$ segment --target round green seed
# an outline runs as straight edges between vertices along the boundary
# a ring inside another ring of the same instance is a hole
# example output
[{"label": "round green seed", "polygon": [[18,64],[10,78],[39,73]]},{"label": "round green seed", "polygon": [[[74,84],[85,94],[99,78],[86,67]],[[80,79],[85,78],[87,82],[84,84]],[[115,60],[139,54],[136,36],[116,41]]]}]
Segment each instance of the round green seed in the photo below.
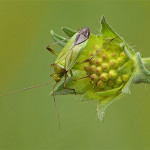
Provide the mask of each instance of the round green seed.
[{"label": "round green seed", "polygon": [[84,64],[84,69],[87,73],[89,70],[89,65],[87,64],[85,66]]},{"label": "round green seed", "polygon": [[110,80],[108,82],[108,86],[113,86],[115,84],[114,81]]},{"label": "round green seed", "polygon": [[117,77],[118,76],[116,71],[114,70],[110,70],[109,73],[109,78],[112,79],[116,79]]},{"label": "round green seed", "polygon": [[91,65],[89,69],[90,72],[95,72],[96,65],[95,67],[95,65]]},{"label": "round green seed", "polygon": [[107,73],[103,73],[100,75],[100,79],[103,81],[108,81],[109,78]]},{"label": "round green seed", "polygon": [[104,88],[108,85],[106,83],[100,80],[97,84],[98,87],[100,88]]},{"label": "round green seed", "polygon": [[95,82],[98,81],[99,78],[98,77],[96,74],[92,74],[91,76],[91,80]]},{"label": "round green seed", "polygon": [[102,70],[106,72],[108,71],[110,67],[108,63],[102,63]]},{"label": "round green seed", "polygon": [[115,80],[116,84],[121,84],[122,82],[122,78],[120,76]]},{"label": "round green seed", "polygon": [[122,75],[122,80],[125,82],[127,82],[129,78],[129,75]]},{"label": "round green seed", "polygon": [[117,61],[115,59],[111,59],[109,62],[110,67],[112,68],[116,68],[117,66]]},{"label": "round green seed", "polygon": [[95,69],[95,73],[98,75],[100,75],[102,72],[102,68],[100,67],[96,67]]},{"label": "round green seed", "polygon": [[96,65],[101,65],[103,61],[102,58],[97,58],[95,62]]},{"label": "round green seed", "polygon": [[124,58],[122,57],[118,57],[117,61],[118,61],[119,64],[123,64],[124,62]]}]

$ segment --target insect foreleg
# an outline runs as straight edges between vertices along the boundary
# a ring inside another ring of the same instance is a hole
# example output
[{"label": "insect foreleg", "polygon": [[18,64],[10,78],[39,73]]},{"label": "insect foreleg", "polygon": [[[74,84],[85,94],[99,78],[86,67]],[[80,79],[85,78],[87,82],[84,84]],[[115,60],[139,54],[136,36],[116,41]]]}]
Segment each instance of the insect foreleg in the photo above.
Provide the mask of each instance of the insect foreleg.
[{"label": "insect foreleg", "polygon": [[58,54],[48,46],[47,45],[46,49],[55,55],[58,56]]},{"label": "insect foreleg", "polygon": [[72,70],[70,70],[70,74],[73,81],[75,81]]}]

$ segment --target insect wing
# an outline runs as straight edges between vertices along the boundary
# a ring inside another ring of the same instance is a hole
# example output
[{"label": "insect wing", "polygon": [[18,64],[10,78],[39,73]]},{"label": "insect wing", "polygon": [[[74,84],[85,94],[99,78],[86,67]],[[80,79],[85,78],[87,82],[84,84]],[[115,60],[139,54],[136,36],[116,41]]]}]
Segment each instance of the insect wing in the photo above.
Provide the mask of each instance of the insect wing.
[{"label": "insect wing", "polygon": [[66,58],[66,70],[68,70],[72,68],[76,62],[78,58],[87,44],[88,40],[87,38],[87,40],[80,44],[73,47],[70,51]]},{"label": "insect wing", "polygon": [[55,62],[57,64],[66,59],[67,55],[69,55],[69,54],[71,50],[74,45],[75,37],[76,39],[76,33],[66,44],[65,46],[60,53],[57,58]]}]

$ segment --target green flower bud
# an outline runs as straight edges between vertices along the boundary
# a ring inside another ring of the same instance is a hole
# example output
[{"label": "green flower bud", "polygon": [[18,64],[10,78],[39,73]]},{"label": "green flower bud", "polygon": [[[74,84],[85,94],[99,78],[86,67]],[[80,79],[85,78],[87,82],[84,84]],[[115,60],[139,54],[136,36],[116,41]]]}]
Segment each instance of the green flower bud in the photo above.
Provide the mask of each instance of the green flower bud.
[{"label": "green flower bud", "polygon": [[114,58],[117,58],[117,53],[114,52],[110,55]]},{"label": "green flower bud", "polygon": [[122,75],[122,80],[125,82],[127,82],[129,78],[129,75]]},{"label": "green flower bud", "polygon": [[99,78],[98,77],[96,74],[92,74],[90,77],[92,81],[97,82]]},{"label": "green flower bud", "polygon": [[96,60],[96,58],[92,58],[89,62],[91,64],[95,64]]},{"label": "green flower bud", "polygon": [[108,85],[106,83],[100,80],[97,84],[97,87],[102,88],[104,88]]},{"label": "green flower bud", "polygon": [[106,61],[110,58],[109,57],[107,53],[103,53],[105,54],[102,54],[102,58],[105,62]]},{"label": "green flower bud", "polygon": [[101,65],[103,61],[102,58],[97,58],[95,62],[95,63],[97,66]]},{"label": "green flower bud", "polygon": [[103,73],[100,75],[100,79],[103,81],[108,81],[108,77],[109,78],[107,73]]},{"label": "green flower bud", "polygon": [[95,72],[96,65],[95,67],[95,65],[91,65],[89,69],[89,70],[91,73]]},{"label": "green flower bud", "polygon": [[122,82],[122,78],[120,76],[115,80],[116,84],[121,84]]},{"label": "green flower bud", "polygon": [[108,63],[102,63],[102,70],[105,72],[107,72],[109,69],[110,68]]},{"label": "green flower bud", "polygon": [[119,64],[123,64],[124,62],[124,58],[122,57],[118,57],[117,60]]},{"label": "green flower bud", "polygon": [[116,79],[117,77],[117,72],[114,70],[110,70],[109,73],[109,78],[112,79]]},{"label": "green flower bud", "polygon": [[84,70],[87,72],[89,72],[89,68],[90,69],[88,64],[85,64],[84,66]]},{"label": "green flower bud", "polygon": [[112,68],[116,68],[117,66],[117,61],[115,59],[111,59],[109,62],[110,67]]},{"label": "green flower bud", "polygon": [[93,51],[89,53],[90,56],[94,56],[95,55],[95,51]]},{"label": "green flower bud", "polygon": [[116,83],[112,80],[110,80],[109,79],[108,84],[110,87],[114,85]]},{"label": "green flower bud", "polygon": [[100,67],[96,67],[95,70],[96,74],[99,75],[102,73],[102,68]]},{"label": "green flower bud", "polygon": [[126,58],[127,58],[127,54],[126,56],[125,52],[121,52],[120,55],[121,57]]},{"label": "green flower bud", "polygon": [[[95,49],[97,53],[102,47],[102,45],[95,45],[94,47],[94,51]],[[99,53],[98,52],[98,54],[99,54]]]}]

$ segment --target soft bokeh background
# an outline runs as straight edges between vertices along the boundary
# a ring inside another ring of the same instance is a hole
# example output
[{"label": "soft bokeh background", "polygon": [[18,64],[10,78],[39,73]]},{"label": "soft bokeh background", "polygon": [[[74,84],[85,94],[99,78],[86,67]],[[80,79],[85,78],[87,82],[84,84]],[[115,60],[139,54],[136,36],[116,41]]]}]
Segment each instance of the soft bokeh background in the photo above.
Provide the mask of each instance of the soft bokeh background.
[{"label": "soft bokeh background", "polygon": [[[132,86],[131,90],[132,94],[125,97],[110,106],[106,113],[105,122],[100,122],[96,116],[96,104],[92,103],[84,103],[79,100],[77,96],[57,96],[57,106],[60,112],[61,124],[61,129],[59,131],[57,117],[52,97],[48,95],[52,89],[52,85],[4,97],[0,99],[0,149],[17,149],[22,150],[26,149],[51,150],[146,150],[150,149],[150,85],[141,84]],[[143,57],[150,56],[150,1],[138,0],[126,0],[122,1],[108,0],[72,0],[57,0],[53,1],[49,0],[22,0],[18,1],[12,0],[0,0],[0,93],[4,93],[8,91],[30,86],[45,82],[50,79],[50,75],[53,71],[49,65],[55,61],[55,57],[44,49],[48,44],[53,42],[49,32],[52,29],[58,33],[63,34],[60,29],[63,25],[75,29],[79,29],[85,26],[89,27],[93,33],[98,33],[100,17],[104,15],[113,28],[124,37],[127,42],[134,46],[136,50],[141,52]],[[61,50],[59,46],[54,46],[57,52]]]}]

